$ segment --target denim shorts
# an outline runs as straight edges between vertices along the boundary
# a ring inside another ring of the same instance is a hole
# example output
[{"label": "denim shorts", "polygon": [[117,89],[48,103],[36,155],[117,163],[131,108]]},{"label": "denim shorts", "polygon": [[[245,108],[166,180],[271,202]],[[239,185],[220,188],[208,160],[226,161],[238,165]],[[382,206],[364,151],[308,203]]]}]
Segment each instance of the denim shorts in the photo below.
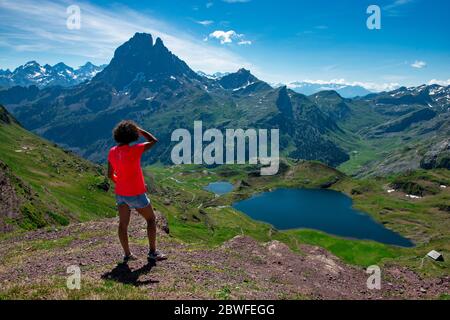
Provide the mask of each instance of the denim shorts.
[{"label": "denim shorts", "polygon": [[129,206],[130,208],[135,209],[139,209],[147,207],[151,203],[146,193],[145,193],[135,196],[126,196],[116,195],[116,202],[118,206],[125,204]]}]

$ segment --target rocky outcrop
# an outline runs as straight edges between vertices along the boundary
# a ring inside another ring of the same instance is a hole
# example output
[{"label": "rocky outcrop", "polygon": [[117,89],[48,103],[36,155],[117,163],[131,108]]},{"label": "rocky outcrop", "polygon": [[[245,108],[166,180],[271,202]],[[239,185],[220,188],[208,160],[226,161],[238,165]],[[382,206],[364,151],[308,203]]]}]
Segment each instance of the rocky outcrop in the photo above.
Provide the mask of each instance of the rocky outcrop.
[{"label": "rocky outcrop", "polygon": [[276,102],[276,105],[278,109],[282,115],[284,117],[287,119],[291,119],[293,116],[293,108],[291,100],[288,94],[288,92],[286,86],[285,86],[281,88],[280,88]]},{"label": "rocky outcrop", "polygon": [[5,124],[17,123],[17,122],[12,115],[8,112],[4,106],[0,105],[0,125]]},{"label": "rocky outcrop", "polygon": [[441,168],[450,169],[450,139],[447,139],[437,144],[432,147],[430,151],[428,151],[422,159],[420,163],[420,167],[424,169],[428,169]]},{"label": "rocky outcrop", "polygon": [[169,234],[169,226],[167,218],[160,212],[155,210],[156,220],[157,228],[163,232],[167,234]]}]

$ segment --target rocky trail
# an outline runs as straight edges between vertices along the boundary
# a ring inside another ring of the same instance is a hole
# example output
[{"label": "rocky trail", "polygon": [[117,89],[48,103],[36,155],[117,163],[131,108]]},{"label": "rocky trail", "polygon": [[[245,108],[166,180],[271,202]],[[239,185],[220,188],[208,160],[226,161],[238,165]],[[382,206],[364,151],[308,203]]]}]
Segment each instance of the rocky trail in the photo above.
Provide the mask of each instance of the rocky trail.
[{"label": "rocky trail", "polygon": [[[132,251],[141,258],[126,265],[120,263],[121,248],[116,235],[117,218],[70,225],[62,229],[40,230],[4,237],[0,251],[0,297],[14,298],[61,299],[72,298],[70,290],[65,288],[66,270],[69,265],[78,265],[81,270],[81,283],[83,294],[78,298],[100,299],[105,298],[196,299],[377,299],[436,298],[450,290],[450,278],[432,279],[422,279],[414,272],[395,266],[385,266],[382,270],[382,290],[368,290],[366,284],[368,276],[363,268],[348,265],[321,248],[299,244],[299,253],[292,251],[285,245],[277,241],[262,243],[246,236],[238,236],[215,248],[182,243],[171,237],[165,219],[158,213],[158,234],[159,248],[169,256],[168,260],[150,266],[145,259],[147,251],[145,221],[134,212],[130,224],[130,240]],[[59,280],[60,286],[53,285]]]}]

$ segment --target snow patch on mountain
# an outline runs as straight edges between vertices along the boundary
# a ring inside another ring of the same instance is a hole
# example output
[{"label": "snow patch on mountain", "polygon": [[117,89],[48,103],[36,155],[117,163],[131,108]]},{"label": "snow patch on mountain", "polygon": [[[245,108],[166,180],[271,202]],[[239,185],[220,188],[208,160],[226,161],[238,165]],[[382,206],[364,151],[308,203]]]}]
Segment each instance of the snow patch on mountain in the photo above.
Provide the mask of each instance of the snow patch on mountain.
[{"label": "snow patch on mountain", "polygon": [[89,81],[99,72],[105,67],[105,65],[97,66],[89,62],[75,69],[61,62],[53,66],[46,64],[42,66],[35,61],[30,61],[18,67],[12,72],[9,69],[5,70],[0,70],[0,87],[11,87],[16,85],[23,86],[28,86],[35,85],[41,88],[49,86],[61,86],[65,87],[79,84],[85,81]]}]

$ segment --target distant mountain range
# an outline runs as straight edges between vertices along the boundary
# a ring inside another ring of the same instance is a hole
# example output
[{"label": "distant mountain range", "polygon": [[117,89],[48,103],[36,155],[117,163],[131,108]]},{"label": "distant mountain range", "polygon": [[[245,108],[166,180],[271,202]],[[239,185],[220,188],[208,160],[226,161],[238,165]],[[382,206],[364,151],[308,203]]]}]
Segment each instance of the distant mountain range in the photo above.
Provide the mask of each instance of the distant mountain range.
[{"label": "distant mountain range", "polygon": [[35,85],[40,88],[51,86],[61,86],[66,87],[79,84],[85,81],[91,80],[96,74],[102,70],[107,65],[97,66],[89,62],[84,65],[76,69],[72,68],[61,62],[52,66],[47,64],[42,66],[35,61],[31,61],[18,67],[13,71],[0,69],[0,87],[27,86]]},{"label": "distant mountain range", "polygon": [[129,40],[117,48],[110,63],[89,81],[72,87],[61,87],[49,86],[42,88],[33,85],[28,87],[18,86],[0,90],[0,102],[28,129],[77,152],[88,159],[100,162],[105,161],[107,151],[112,144],[111,130],[116,123],[123,119],[133,119],[156,134],[161,141],[144,160],[148,163],[155,162],[170,163],[170,153],[174,143],[170,142],[171,132],[178,128],[192,129],[195,120],[202,120],[205,128],[280,128],[280,147],[283,156],[299,159],[318,160],[354,174],[383,174],[420,167],[450,167],[450,155],[446,142],[450,136],[450,88],[436,85],[413,88],[400,88],[390,92],[374,93],[351,99],[343,97],[335,90],[327,90],[308,95],[298,93],[286,86],[274,88],[243,68],[234,73],[210,76],[194,71],[183,61],[168,50],[159,37],[154,41],[150,34],[137,33]]},{"label": "distant mountain range", "polygon": [[[306,95],[311,95],[321,91],[333,90],[339,93],[339,95],[345,98],[352,98],[360,96],[361,97],[375,92],[358,85],[346,84],[330,82],[321,82],[321,83],[305,81],[294,81],[296,82],[282,83],[271,83],[270,85],[275,88],[286,86],[290,89],[298,93]],[[216,80],[220,80],[221,78],[230,74],[229,72],[221,73],[223,72],[217,72],[213,74],[208,74],[201,71],[197,71],[198,74],[209,79]]]},{"label": "distant mountain range", "polygon": [[197,72],[200,76],[205,77],[211,79],[217,80],[225,76],[231,74],[228,72],[216,72],[213,74],[208,74],[204,72],[200,71],[197,71]]},{"label": "distant mountain range", "polygon": [[273,84],[274,87],[278,87],[286,85],[290,89],[298,93],[307,95],[311,95],[321,91],[333,90],[339,93],[342,97],[347,98],[351,98],[359,96],[364,96],[374,92],[361,86],[348,84],[335,83],[331,82],[327,83],[319,83],[304,81],[297,81],[284,84],[279,83],[277,84]]}]

